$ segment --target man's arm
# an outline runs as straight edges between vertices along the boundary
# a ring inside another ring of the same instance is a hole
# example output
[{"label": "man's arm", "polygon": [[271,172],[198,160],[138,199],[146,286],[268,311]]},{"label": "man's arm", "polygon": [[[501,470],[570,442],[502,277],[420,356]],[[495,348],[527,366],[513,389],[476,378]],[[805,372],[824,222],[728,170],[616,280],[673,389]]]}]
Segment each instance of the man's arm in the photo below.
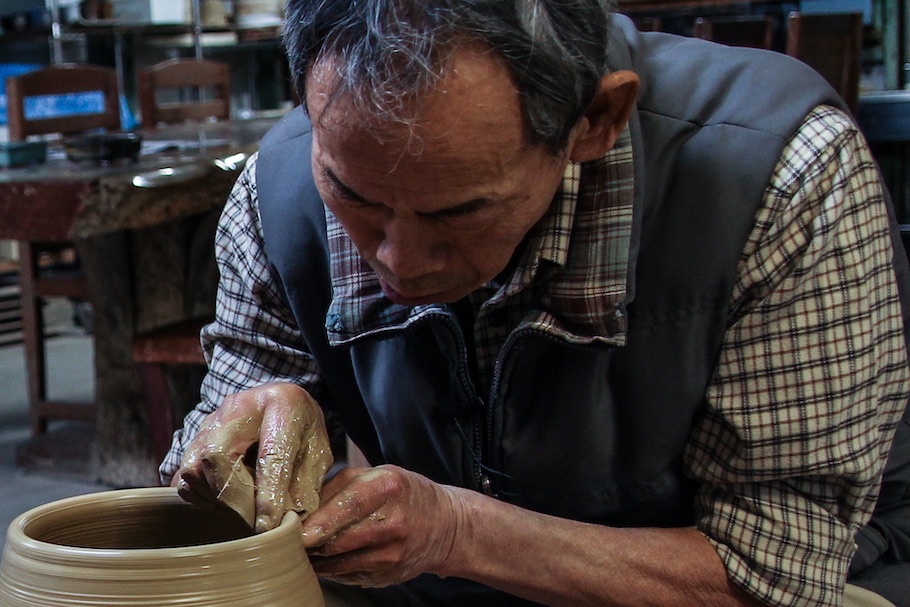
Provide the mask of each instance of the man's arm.
[{"label": "man's arm", "polygon": [[730,582],[716,551],[699,531],[692,529],[624,529],[581,523],[528,511],[469,490],[438,485],[421,476],[392,466],[384,466],[369,470],[344,470],[325,486],[322,497],[323,506],[304,523],[304,535],[317,574],[345,583],[367,586],[384,586],[410,579],[421,573],[467,578],[546,605],[591,606],[651,605],[717,607],[759,605]]},{"label": "man's arm", "polygon": [[215,242],[215,253],[219,274],[215,322],[203,329],[202,337],[209,369],[202,385],[201,402],[185,418],[183,428],[176,432],[172,446],[159,468],[161,484],[168,484],[181,463],[186,449],[205,419],[230,395],[267,382],[292,382],[302,387],[319,400],[320,377],[312,358],[304,349],[304,342],[278,284],[273,279],[263,247],[256,184],[256,158],[255,154],[247,163],[232,190],[219,221]]},{"label": "man's arm", "polygon": [[716,547],[733,580],[770,604],[837,604],[854,549],[854,535],[870,519],[893,434],[906,402],[910,381],[887,213],[875,164],[860,133],[849,119],[829,107],[812,112],[785,150],[742,256],[732,300],[730,323],[706,399],[707,408],[690,438],[685,461],[688,473],[701,482],[697,501],[698,527]]}]

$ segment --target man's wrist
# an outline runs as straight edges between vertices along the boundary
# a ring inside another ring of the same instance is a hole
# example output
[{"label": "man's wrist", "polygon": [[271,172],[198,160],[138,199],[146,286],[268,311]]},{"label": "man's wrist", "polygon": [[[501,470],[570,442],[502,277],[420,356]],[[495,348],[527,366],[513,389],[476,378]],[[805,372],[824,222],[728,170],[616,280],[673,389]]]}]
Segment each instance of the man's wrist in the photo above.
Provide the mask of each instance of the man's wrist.
[{"label": "man's wrist", "polygon": [[433,573],[443,577],[455,576],[462,577],[465,571],[465,566],[476,552],[469,547],[473,545],[474,527],[479,519],[479,505],[475,503],[477,497],[484,498],[470,490],[446,485],[441,487],[443,497],[448,503],[448,522],[445,533],[441,539],[438,564],[433,568]]}]

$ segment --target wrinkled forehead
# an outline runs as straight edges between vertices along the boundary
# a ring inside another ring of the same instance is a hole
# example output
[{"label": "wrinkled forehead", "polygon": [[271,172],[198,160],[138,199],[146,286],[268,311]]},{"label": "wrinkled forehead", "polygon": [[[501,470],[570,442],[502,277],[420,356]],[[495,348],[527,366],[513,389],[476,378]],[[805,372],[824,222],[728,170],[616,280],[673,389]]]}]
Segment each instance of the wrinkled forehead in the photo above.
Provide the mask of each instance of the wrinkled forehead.
[{"label": "wrinkled forehead", "polygon": [[[440,93],[449,95],[463,93],[457,87],[468,78],[472,86],[485,86],[484,78],[491,79],[498,85],[505,86],[509,93],[518,93],[516,82],[506,61],[486,44],[466,37],[459,37],[440,47],[426,63],[416,67],[414,58],[397,60],[393,54],[385,61],[373,63],[358,62],[341,54],[322,53],[310,64],[305,81],[305,104],[312,117],[318,113],[323,115],[336,104],[341,104],[343,114],[355,116],[370,128],[401,125],[414,125],[422,118],[425,108]],[[396,69],[395,61],[402,62],[401,69]]]},{"label": "wrinkled forehead", "polygon": [[470,49],[456,55],[445,76],[432,90],[419,97],[401,100],[400,112],[393,116],[363,106],[337,85],[338,74],[329,61],[314,66],[309,76],[307,97],[315,140],[324,156],[345,164],[350,161],[360,165],[367,156],[391,170],[412,157],[424,164],[446,169],[470,165],[475,172],[500,172],[530,147],[527,141],[518,93],[505,67],[482,51]]},{"label": "wrinkled forehead", "polygon": [[323,153],[342,163],[353,162],[358,164],[367,157],[389,163],[390,170],[404,157],[420,155],[421,143],[426,137],[426,129],[421,128],[416,118],[409,116],[405,119],[388,119],[375,114],[357,104],[348,93],[334,89],[324,90],[318,87],[313,87],[312,106],[310,113],[314,139]]},{"label": "wrinkled forehead", "polygon": [[339,62],[328,55],[313,64],[307,76],[306,97],[305,102],[310,118],[316,127],[330,130],[343,129],[373,132],[384,139],[391,137],[401,137],[405,126],[411,127],[415,126],[419,103],[418,96],[414,95],[396,99],[392,107],[380,106],[377,100],[371,100],[369,93],[363,90],[363,85],[356,85],[348,81],[345,74],[338,68]]}]

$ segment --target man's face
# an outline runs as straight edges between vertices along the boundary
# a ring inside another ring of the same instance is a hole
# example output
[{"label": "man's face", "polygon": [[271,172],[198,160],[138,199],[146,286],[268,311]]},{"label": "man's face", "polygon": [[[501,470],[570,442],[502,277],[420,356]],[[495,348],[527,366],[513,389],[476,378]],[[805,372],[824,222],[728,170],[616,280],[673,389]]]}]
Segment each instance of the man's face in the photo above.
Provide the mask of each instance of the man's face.
[{"label": "man's face", "polygon": [[415,125],[379,123],[355,109],[342,97],[328,101],[334,87],[331,58],[316,63],[307,79],[307,104],[313,127],[313,175],[322,200],[340,222],[362,256],[379,277],[385,295],[394,302],[405,305],[457,301],[501,272],[529,230],[545,213],[560,183],[567,159],[554,157],[542,146],[529,146],[525,140],[518,95],[506,68],[479,48],[461,47],[441,84],[414,107]]}]

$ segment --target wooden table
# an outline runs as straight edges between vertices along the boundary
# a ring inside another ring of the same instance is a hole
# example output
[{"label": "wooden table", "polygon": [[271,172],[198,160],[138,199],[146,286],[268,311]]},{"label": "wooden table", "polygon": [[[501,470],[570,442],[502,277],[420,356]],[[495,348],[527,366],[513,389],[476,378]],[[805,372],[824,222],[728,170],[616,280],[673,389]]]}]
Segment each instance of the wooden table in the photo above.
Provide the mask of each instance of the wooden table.
[{"label": "wooden table", "polygon": [[[0,238],[32,242],[72,241],[76,244],[89,287],[94,316],[96,398],[93,416],[97,428],[93,455],[100,481],[117,486],[155,485],[157,464],[149,450],[140,382],[131,359],[130,346],[132,334],[211,311],[214,301],[215,277],[212,246],[215,220],[242,166],[244,157],[256,150],[259,140],[280,115],[272,114],[245,120],[164,127],[144,132],[143,154],[136,164],[125,160],[106,167],[72,162],[53,154],[45,164],[0,170]],[[79,417],[79,411],[67,410],[62,403],[50,403],[50,414],[56,411],[63,417]],[[49,407],[48,403],[30,402],[30,406]],[[137,187],[151,181],[155,187]],[[30,371],[36,361],[27,361]]]}]

